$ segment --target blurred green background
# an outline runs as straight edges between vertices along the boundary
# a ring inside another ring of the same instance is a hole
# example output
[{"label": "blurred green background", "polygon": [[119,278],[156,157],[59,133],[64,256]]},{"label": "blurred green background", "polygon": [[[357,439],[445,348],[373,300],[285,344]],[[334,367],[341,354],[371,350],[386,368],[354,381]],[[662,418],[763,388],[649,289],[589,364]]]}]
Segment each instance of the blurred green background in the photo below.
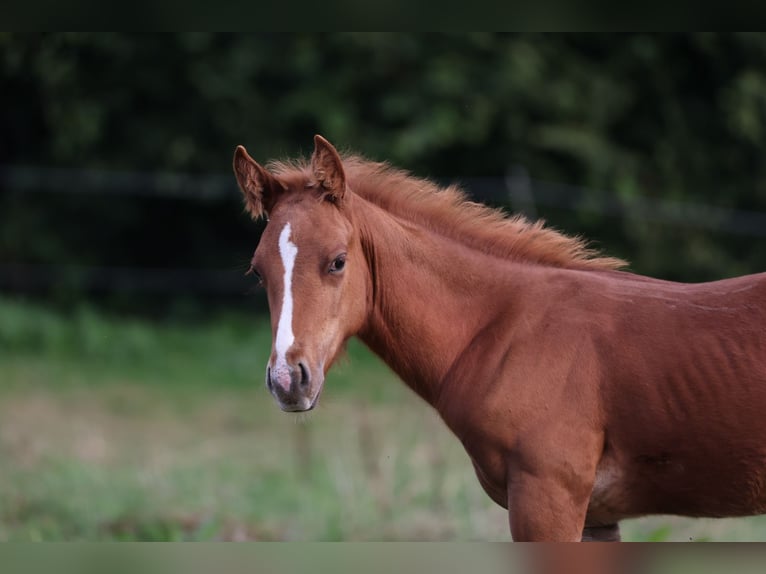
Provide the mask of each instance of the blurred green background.
[{"label": "blurred green background", "polygon": [[[443,182],[459,181],[476,200],[545,220],[567,233],[584,235],[609,254],[628,259],[633,271],[674,280],[701,281],[766,270],[766,36],[759,34],[634,35],[428,34],[0,34],[0,540],[508,540],[507,515],[485,497],[459,444],[431,411],[357,342],[331,374],[320,409],[297,419],[279,412],[261,382],[271,342],[263,294],[243,275],[263,225],[247,219],[229,167],[234,148],[243,143],[258,161],[310,153],[314,132],[339,146]],[[761,540],[766,538],[766,520],[692,521],[662,517],[625,523],[624,537],[635,540]]]}]

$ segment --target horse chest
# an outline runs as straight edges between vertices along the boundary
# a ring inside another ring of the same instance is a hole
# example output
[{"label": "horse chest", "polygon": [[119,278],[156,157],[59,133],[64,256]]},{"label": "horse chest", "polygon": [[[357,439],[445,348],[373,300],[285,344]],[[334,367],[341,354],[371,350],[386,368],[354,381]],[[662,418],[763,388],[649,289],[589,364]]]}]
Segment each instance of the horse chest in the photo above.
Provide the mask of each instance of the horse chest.
[{"label": "horse chest", "polygon": [[491,499],[502,507],[507,508],[508,504],[507,461],[507,452],[499,445],[490,440],[485,436],[457,434],[461,441],[472,462],[478,480],[484,490]]},{"label": "horse chest", "polygon": [[479,483],[490,498],[496,503],[504,508],[508,507],[507,487],[504,468],[502,464],[488,464],[488,460],[479,461],[471,455],[471,457]]}]

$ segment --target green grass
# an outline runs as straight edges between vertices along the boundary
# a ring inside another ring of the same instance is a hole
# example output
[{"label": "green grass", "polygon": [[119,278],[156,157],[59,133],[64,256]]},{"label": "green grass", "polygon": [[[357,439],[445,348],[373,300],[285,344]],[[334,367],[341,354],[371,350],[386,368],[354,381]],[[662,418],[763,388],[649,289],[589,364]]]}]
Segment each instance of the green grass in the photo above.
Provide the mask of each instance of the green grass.
[{"label": "green grass", "polygon": [[[359,344],[353,341],[343,364],[331,371],[319,408],[308,415],[290,416],[279,411],[263,385],[264,366],[271,343],[266,318],[224,314],[201,322],[183,324],[112,317],[85,307],[66,313],[0,298],[0,540],[508,540],[506,511],[492,504],[478,485],[466,453],[435,414]],[[696,521],[655,517],[624,524],[623,532],[628,539],[689,540],[766,539],[766,522],[760,518],[731,521]]]},{"label": "green grass", "polygon": [[20,302],[0,302],[0,540],[219,539],[293,540],[476,539],[507,538],[504,512],[491,504],[476,483],[466,455],[435,415],[355,341],[349,347],[349,357],[331,373],[318,410],[308,415],[292,416],[280,412],[264,387],[263,376],[270,340],[267,321],[261,317],[222,316],[201,323],[180,325],[104,316],[85,307],[65,314]]}]

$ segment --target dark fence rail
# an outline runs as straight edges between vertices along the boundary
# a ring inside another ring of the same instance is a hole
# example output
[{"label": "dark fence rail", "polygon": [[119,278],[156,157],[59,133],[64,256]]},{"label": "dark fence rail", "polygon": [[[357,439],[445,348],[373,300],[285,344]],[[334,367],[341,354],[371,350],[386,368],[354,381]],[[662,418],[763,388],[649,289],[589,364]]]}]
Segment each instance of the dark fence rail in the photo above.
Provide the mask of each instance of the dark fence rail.
[{"label": "dark fence rail", "polygon": [[[457,179],[474,200],[507,207],[536,218],[541,210],[548,208],[628,220],[642,220],[682,228],[694,228],[743,237],[766,238],[766,213],[695,203],[688,203],[645,197],[620,198],[615,193],[599,192],[580,187],[530,179],[523,168],[514,165],[506,178],[469,177]],[[197,295],[240,296],[252,291],[252,283],[241,276],[244,269],[233,268],[143,267],[139,265],[81,265],[64,262],[46,263],[0,260],[0,289],[21,292],[41,292],[50,290],[52,284],[68,285],[84,291],[107,292],[117,289],[123,292],[169,294],[184,293]],[[204,202],[238,201],[239,194],[232,176],[225,174],[196,174],[121,172],[90,169],[66,169],[26,166],[0,166],[0,194],[94,194],[100,196],[126,196]]]}]

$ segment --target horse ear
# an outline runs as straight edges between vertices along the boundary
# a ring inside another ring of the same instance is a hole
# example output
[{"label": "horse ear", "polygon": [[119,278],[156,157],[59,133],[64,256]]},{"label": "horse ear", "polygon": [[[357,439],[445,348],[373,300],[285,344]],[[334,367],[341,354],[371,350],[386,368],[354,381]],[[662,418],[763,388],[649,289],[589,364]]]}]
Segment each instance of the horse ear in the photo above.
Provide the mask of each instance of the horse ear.
[{"label": "horse ear", "polygon": [[244,147],[240,145],[235,150],[233,162],[233,167],[237,182],[244,196],[246,208],[252,218],[256,219],[269,212],[273,206],[279,193],[285,189],[282,183],[278,181],[275,177],[251,158]]},{"label": "horse ear", "polygon": [[311,160],[311,167],[313,174],[317,181],[325,191],[327,197],[337,204],[343,199],[346,190],[345,174],[341,158],[335,148],[325,139],[319,135],[315,135],[314,140],[315,147]]}]

